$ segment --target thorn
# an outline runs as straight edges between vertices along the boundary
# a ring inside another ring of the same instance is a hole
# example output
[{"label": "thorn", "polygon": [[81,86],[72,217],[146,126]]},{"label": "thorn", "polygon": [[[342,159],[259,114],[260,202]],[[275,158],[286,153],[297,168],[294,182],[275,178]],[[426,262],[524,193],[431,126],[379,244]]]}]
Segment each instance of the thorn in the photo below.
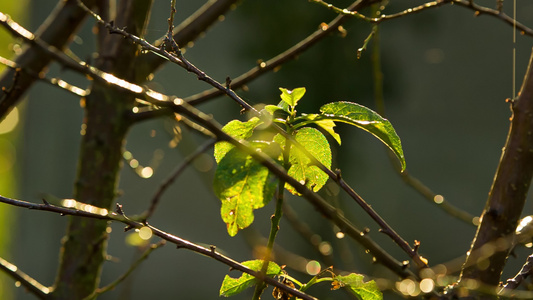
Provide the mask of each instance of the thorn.
[{"label": "thorn", "polygon": [[416,253],[417,253],[419,248],[421,244],[421,242],[417,240],[415,240],[414,243],[413,251]]},{"label": "thorn", "polygon": [[228,91],[231,87],[230,88],[232,80],[231,79],[228,75],[226,78],[226,89],[228,89]]},{"label": "thorn", "polygon": [[216,251],[216,246],[212,245],[210,245],[210,248],[211,252],[215,253]]},{"label": "thorn", "polygon": [[124,212],[122,208],[122,205],[118,203],[116,203],[116,213],[120,214],[120,215],[124,216]]},{"label": "thorn", "polygon": [[42,200],[45,206],[50,206],[50,204],[46,199],[42,198]]},{"label": "thorn", "polygon": [[126,232],[132,229],[134,229],[134,227],[130,225],[129,225],[124,228],[124,232]]}]

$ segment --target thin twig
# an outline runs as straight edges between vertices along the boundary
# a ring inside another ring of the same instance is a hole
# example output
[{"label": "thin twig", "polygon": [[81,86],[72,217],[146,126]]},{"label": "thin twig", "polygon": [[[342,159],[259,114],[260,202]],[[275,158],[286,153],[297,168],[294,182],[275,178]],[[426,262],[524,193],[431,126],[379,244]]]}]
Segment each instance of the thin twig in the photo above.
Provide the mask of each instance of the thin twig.
[{"label": "thin twig", "polygon": [[94,299],[100,295],[104,293],[112,290],[121,283],[132,274],[143,261],[147,259],[150,254],[155,250],[165,245],[166,241],[163,240],[157,243],[149,245],[148,249],[144,251],[140,257],[131,265],[127,271],[114,281],[106,286],[98,289],[94,290],[92,294],[83,299],[85,300],[90,300]]},{"label": "thin twig", "polygon": [[178,45],[173,38],[170,33],[173,27],[170,17],[169,19],[169,33],[165,42],[172,48],[176,55],[174,55],[165,50],[165,47],[156,47],[145,40],[127,32],[123,29],[117,28],[110,23],[105,21],[98,15],[92,11],[81,2],[81,0],[77,0],[80,6],[90,14],[111,33],[121,34],[137,44],[148,50],[158,54],[163,57],[172,62],[195,74],[199,80],[203,81],[227,94],[234,100],[244,109],[250,111],[255,111],[255,109],[238,96],[233,90],[227,88],[222,84],[212,78],[198,68],[184,57]]},{"label": "thin twig", "polygon": [[333,265],[333,258],[331,254],[324,254],[324,252],[320,250],[320,244],[315,241],[321,241],[322,239],[318,234],[312,231],[308,224],[301,220],[291,205],[284,201],[283,208],[284,218],[288,220],[293,229],[298,233],[304,238],[322,258],[322,259],[326,265]]},{"label": "thin twig", "polygon": [[[0,202],[15,206],[31,209],[47,211],[64,215],[68,215],[120,222],[127,225],[128,229],[147,227],[151,229],[153,234],[169,242],[174,244],[179,248],[187,249],[214,259],[229,266],[231,268],[251,275],[268,284],[279,288],[297,297],[308,300],[315,300],[317,299],[307,294],[285,285],[272,278],[263,276],[260,272],[255,271],[228,257],[217,252],[215,246],[210,247],[209,249],[201,246],[159,229],[151,225],[136,221],[127,217],[121,208],[116,212],[110,212],[102,208],[94,208],[100,212],[98,213],[89,212],[93,209],[85,211],[73,208],[60,207],[49,203],[39,204],[0,196]],[[84,204],[79,207],[91,207]],[[67,201],[76,201],[69,198]]]},{"label": "thin twig", "polygon": [[512,278],[508,279],[503,287],[500,291],[499,294],[504,293],[509,293],[511,289],[512,290],[516,289],[523,281],[524,280],[532,274],[533,270],[533,255],[529,255],[527,259],[525,264],[524,264],[519,272]]},{"label": "thin twig", "polygon": [[[231,80],[231,89],[237,89],[247,84],[253,80],[268,72],[272,71],[286,62],[296,58],[301,54],[335,31],[345,22],[351,17],[342,15],[335,18],[327,24],[321,25],[320,28],[301,41],[300,41],[285,51],[270,59],[264,62],[259,63],[257,66],[237,77]],[[218,89],[213,88],[211,89],[183,99],[192,105],[203,103],[213,98],[224,94],[224,92]],[[368,5],[367,1],[358,0],[348,7],[349,10],[358,10]]]},{"label": "thin twig", "polygon": [[[176,113],[184,114],[216,135],[218,139],[230,142],[243,150],[264,165],[278,177],[287,181],[299,192],[340,228],[344,228],[352,238],[356,239],[382,259],[384,264],[402,276],[409,276],[405,271],[405,267],[389,255],[366,236],[361,236],[359,231],[346,219],[339,214],[337,210],[316,194],[291,177],[283,170],[269,157],[259,152],[255,151],[246,143],[238,141],[222,131],[220,124],[214,122],[212,118],[178,98],[168,96],[126,81],[115,76],[97,69],[82,62],[77,62],[60,51],[48,45],[37,38],[25,38],[30,42],[40,46],[44,51],[55,58],[60,62],[75,70],[91,76],[95,79],[106,82],[133,94],[144,97],[146,101],[161,107],[172,107]],[[407,242],[393,230],[369,204],[365,201],[336,173],[326,167],[309,153],[306,149],[291,136],[274,123],[273,128],[310,158],[311,162],[322,170],[358,203],[368,215],[378,223],[382,230],[411,257],[418,267],[426,267],[427,263],[423,260],[417,252],[413,250]],[[178,65],[198,73],[197,77],[209,78],[204,72],[192,66],[161,48],[157,48],[140,38],[106,23],[106,27],[113,33],[119,33],[148,49],[162,55]],[[217,82],[221,90],[244,107],[248,108],[254,114],[259,115],[259,112],[248,104],[234,92]],[[100,17],[93,13],[97,19]],[[11,33],[17,34],[16,30]]]},{"label": "thin twig", "polygon": [[[419,180],[413,176],[406,170],[402,171],[399,166],[394,155],[391,152],[387,152],[389,159],[397,172],[406,184],[410,186],[423,196],[425,199],[434,204],[452,216],[457,218],[472,226],[476,226],[479,224],[475,221],[479,219],[465,211],[458,208],[450,203],[441,196],[436,194]],[[385,102],[383,90],[383,75],[381,65],[381,55],[379,29],[377,24],[375,24],[371,34],[374,34],[371,57],[372,68],[374,89],[374,100],[379,114],[384,117],[386,116],[385,109]],[[372,12],[372,16],[380,15],[377,7],[373,7]]]},{"label": "thin twig", "polygon": [[[177,26],[173,29],[173,38],[180,46],[186,46],[208,30],[210,27],[218,21],[222,20],[227,12],[233,9],[241,2],[237,0],[209,0],[200,8]],[[163,64],[166,60],[152,53],[147,53],[139,55],[138,64],[138,70],[136,70],[136,75],[139,82],[142,80],[144,81],[147,76],[152,73]],[[153,43],[157,47],[162,46],[164,41],[167,37],[167,34]]]},{"label": "thin twig", "polygon": [[[81,10],[74,1],[58,1],[56,8],[48,17],[46,21],[40,26],[35,35],[44,42],[59,49],[63,49],[72,40],[72,36],[76,33],[87,15],[85,11]],[[46,69],[51,60],[49,56],[43,56],[40,47],[35,47],[31,46],[24,50],[22,54],[16,58],[16,62],[22,67],[27,70],[31,70],[38,74]],[[30,76],[22,76],[17,84],[17,89],[7,97],[3,97],[0,90],[0,120],[4,118],[11,109],[16,105],[23,95],[34,82],[34,78]],[[23,28],[6,15],[0,12],[0,24],[11,31],[15,27]],[[13,73],[13,69],[7,69],[0,75],[0,86],[8,86],[12,83]],[[90,7],[94,6],[95,0],[84,0],[86,5]],[[27,30],[21,34],[32,34]]]},{"label": "thin twig", "polygon": [[[19,74],[21,71],[37,80],[39,80],[43,82],[66,91],[73,94],[77,96],[83,97],[87,96],[87,91],[79,87],[73,85],[61,79],[57,78],[48,78],[42,74],[38,74],[30,70],[26,69],[19,65],[15,62],[0,56],[0,63],[8,67],[19,71],[14,74]],[[16,87],[16,80],[13,81],[13,87]],[[4,91],[5,95],[9,95],[9,91]]]},{"label": "thin twig", "polygon": [[321,0],[308,0],[321,5],[339,14],[354,17],[372,23],[381,23],[390,20],[421,12],[429,9],[438,7],[449,4],[462,6],[474,10],[476,16],[484,14],[495,17],[512,26],[524,35],[533,36],[533,29],[532,29],[517,21],[503,12],[499,4],[495,10],[475,3],[471,0],[439,0],[425,3],[418,6],[406,9],[400,12],[387,15],[383,14],[378,17],[368,17],[361,14],[356,11],[352,11],[348,9],[343,9]]},{"label": "thin twig", "polygon": [[185,169],[189,166],[191,162],[208,149],[213,146],[216,140],[210,140],[200,147],[193,153],[186,157],[184,161],[173,170],[170,176],[161,184],[156,192],[152,198],[150,206],[147,211],[142,214],[142,220],[146,221],[148,219],[153,215],[161,197],[167,189]]},{"label": "thin twig", "polygon": [[40,299],[50,299],[49,295],[50,289],[44,286],[40,283],[25,273],[21,271],[18,267],[12,264],[0,257],[0,270],[4,271],[8,275],[14,279],[27,289],[33,295]]}]

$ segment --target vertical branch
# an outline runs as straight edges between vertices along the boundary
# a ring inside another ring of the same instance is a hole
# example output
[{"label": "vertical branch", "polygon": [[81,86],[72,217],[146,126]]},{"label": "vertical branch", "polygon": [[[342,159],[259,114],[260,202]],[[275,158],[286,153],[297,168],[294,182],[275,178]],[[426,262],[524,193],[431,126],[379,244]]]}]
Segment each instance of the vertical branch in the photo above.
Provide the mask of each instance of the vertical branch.
[{"label": "vertical branch", "polygon": [[[94,81],[85,103],[85,128],[81,143],[78,170],[74,198],[78,201],[99,207],[110,209],[115,199],[122,159],[122,150],[126,135],[131,125],[129,115],[134,104],[135,97],[101,81]],[[100,220],[70,217],[66,235],[61,251],[60,264],[52,294],[55,299],[82,299],[91,294],[98,287],[102,266],[105,259],[105,250],[107,246],[107,221]],[[135,60],[139,52],[136,45],[118,35],[107,35],[98,50],[99,56],[95,63],[98,68],[126,79],[131,80],[135,64]],[[118,4],[117,26],[126,27],[131,33],[141,36],[153,1],[137,0],[122,0]]]},{"label": "vertical branch", "polygon": [[481,283],[495,286],[499,283],[502,270],[510,251],[513,236],[524,205],[533,174],[533,52],[519,96],[515,101],[511,101],[511,107],[512,113],[511,124],[506,143],[504,148],[481,220],[480,224],[463,268],[460,280],[471,279],[479,280]]}]

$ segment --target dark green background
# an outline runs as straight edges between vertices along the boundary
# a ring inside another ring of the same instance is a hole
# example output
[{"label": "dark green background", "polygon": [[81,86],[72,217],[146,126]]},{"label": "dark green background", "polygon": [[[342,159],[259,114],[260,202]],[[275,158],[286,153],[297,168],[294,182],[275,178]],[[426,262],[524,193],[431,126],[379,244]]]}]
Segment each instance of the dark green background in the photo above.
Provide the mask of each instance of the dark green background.
[{"label": "dark green background", "polygon": [[[482,211],[508,130],[510,111],[505,99],[512,96],[512,27],[494,18],[485,16],[473,17],[473,11],[461,7],[447,6],[383,23],[380,27],[387,118],[391,121],[402,140],[409,172],[451,203],[475,215]],[[341,124],[338,128],[343,140],[342,147],[334,144],[335,166],[342,169],[345,180],[408,242],[421,241],[420,253],[434,266],[464,254],[469,248],[476,229],[449,216],[403,183],[392,167],[384,147],[368,133]],[[236,76],[253,67],[258,59],[267,60],[302,39],[335,16],[332,12],[303,0],[280,1],[246,0],[184,54],[190,61],[219,81]],[[36,203],[45,192],[65,199],[72,196],[82,117],[78,98],[38,82],[24,101],[25,118],[17,151],[18,192],[12,196]],[[369,51],[358,61],[355,54],[372,28],[358,19],[346,23],[347,37],[332,35],[294,61],[250,84],[248,92],[239,92],[248,102],[274,104],[279,101],[279,88],[307,87],[307,93],[299,106],[299,112],[314,112],[325,103],[342,100],[353,101],[375,109]],[[220,204],[211,191],[212,172],[202,173],[191,168],[186,171],[165,195],[151,224],[193,242],[217,245],[217,249],[239,261],[254,258],[243,236],[252,235],[252,229],[229,238],[219,214]],[[105,295],[100,299],[145,299],[149,297],[177,299],[215,299],[228,267],[203,256],[168,245],[153,253],[126,284]],[[120,202],[127,213],[134,214],[143,211],[160,181],[205,139],[183,127],[183,139],[176,150],[168,147],[170,122],[159,120],[141,124],[131,131],[126,147],[144,165],[148,165],[155,149],[161,149],[165,156],[152,179],[140,179],[127,166],[122,173]],[[45,285],[52,285],[55,274],[60,244],[67,218],[48,213],[15,209],[17,223],[11,227],[10,260]],[[330,225],[305,200],[293,197],[287,200],[321,237],[335,246],[349,247],[351,259],[334,252],[339,268],[376,276],[394,278],[382,268],[371,264],[371,256],[349,239],[337,240]],[[153,87],[160,92],[185,97],[210,87],[176,65],[167,65],[155,77]],[[136,253],[135,248],[126,245],[122,225],[114,223],[108,253],[119,261],[106,263],[101,284],[108,284],[127,269]],[[347,216],[360,227],[370,227],[371,236],[400,261],[408,257],[386,237],[378,232],[376,226],[353,201],[342,195],[340,200]],[[283,220],[277,243],[284,248],[311,259],[319,257]],[[199,107],[221,123],[240,117],[239,107],[228,98],[222,97]],[[156,0],[148,31],[148,41],[165,34],[169,1]],[[516,69],[518,91],[533,44],[532,39],[518,35]],[[49,1],[31,1],[27,26],[34,31],[57,2]],[[95,50],[91,27],[94,22],[90,19],[71,49],[82,59]],[[272,203],[256,213],[254,229],[264,236],[268,235],[269,219],[274,207]],[[533,27],[533,4],[525,0],[518,0],[518,20]],[[84,78],[53,65],[50,72],[84,88],[88,85]],[[204,1],[178,1],[177,20],[182,20],[201,5]],[[504,278],[518,271],[529,251],[522,249],[510,261]],[[343,292],[331,292],[326,284],[308,291],[322,299],[344,298]],[[384,13],[396,12],[424,1],[392,2]],[[22,288],[15,290],[15,299],[33,299]],[[303,282],[311,276],[288,270]],[[249,292],[233,299],[250,299]],[[505,1],[506,11],[510,12],[512,1]],[[346,6],[349,1],[336,1],[335,5]],[[528,202],[524,214],[530,214],[532,207]],[[478,1],[491,7],[495,1]]]}]

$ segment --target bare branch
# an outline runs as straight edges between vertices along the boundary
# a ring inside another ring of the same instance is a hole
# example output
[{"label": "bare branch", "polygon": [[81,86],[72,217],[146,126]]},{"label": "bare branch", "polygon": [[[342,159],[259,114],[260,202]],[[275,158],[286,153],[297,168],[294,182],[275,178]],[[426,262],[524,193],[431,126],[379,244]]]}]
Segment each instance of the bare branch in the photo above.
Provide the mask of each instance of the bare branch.
[{"label": "bare branch", "polygon": [[[86,12],[79,8],[77,4],[77,0],[69,0],[67,1],[59,1],[58,5],[43,24],[37,31],[35,35],[44,42],[58,49],[63,49],[71,39],[85,19]],[[17,58],[15,62],[24,69],[30,70],[36,74],[42,72],[51,61],[51,57],[42,55],[43,51],[38,47],[30,46]],[[17,104],[21,97],[34,82],[35,78],[24,73],[17,82],[17,88],[11,93],[4,98],[4,92],[0,90],[0,120],[4,118],[11,109]],[[14,69],[6,69],[0,76],[0,87],[11,86],[13,77]],[[0,24],[6,27],[10,30],[14,28],[22,28],[21,26],[10,19],[7,15],[0,13]],[[92,7],[96,0],[83,0],[87,6]],[[26,31],[24,34],[32,34]]]},{"label": "bare branch", "polygon": [[524,264],[519,272],[512,278],[507,280],[501,291],[498,293],[507,293],[511,292],[508,290],[513,290],[517,288],[523,281],[524,280],[532,274],[533,270],[533,255],[529,255],[527,259],[525,264]]},{"label": "bare branch", "polygon": [[484,14],[495,17],[512,26],[517,30],[519,30],[523,35],[533,36],[533,30],[504,13],[502,9],[503,5],[503,1],[497,3],[497,8],[493,9],[476,4],[473,0],[439,0],[430,2],[414,7],[406,9],[400,12],[386,15],[384,14],[378,17],[373,18],[363,15],[356,11],[352,11],[349,9],[343,9],[335,6],[322,0],[310,0],[310,1],[321,5],[339,14],[354,17],[372,23],[379,23],[390,20],[421,12],[429,9],[438,7],[449,4],[453,4],[465,7],[474,10],[476,16]]},{"label": "bare branch", "polygon": [[[45,76],[42,73],[38,74],[34,73],[30,70],[27,70],[16,64],[16,63],[1,56],[0,57],[0,64],[6,65],[10,68],[15,69],[16,73],[14,75],[19,74],[17,71],[26,73],[27,75],[32,76],[35,80],[39,80],[48,84],[66,91],[80,97],[84,97],[87,96],[87,91],[79,87],[72,85],[65,81],[61,79],[57,78],[49,78]],[[17,80],[14,80],[13,87],[14,89],[17,85]],[[9,89],[4,91],[5,95],[7,95],[10,93]]]},{"label": "bare branch", "polygon": [[[104,81],[133,94],[145,97],[146,101],[162,107],[171,107],[176,112],[184,115],[201,125],[216,135],[219,140],[225,140],[241,148],[268,168],[281,179],[287,180],[294,187],[298,186],[297,190],[340,228],[348,228],[348,234],[372,251],[379,253],[385,265],[402,276],[407,276],[403,264],[399,263],[373,242],[366,237],[360,235],[360,231],[355,228],[348,220],[343,217],[323,199],[292,178],[271,159],[264,154],[251,150],[248,144],[242,143],[234,139],[221,130],[221,126],[210,117],[178,98],[170,97],[126,81],[115,76],[97,69],[82,62],[77,62],[56,49],[47,45],[35,37],[28,40],[38,45],[62,63],[73,69],[91,76],[96,80]],[[311,163],[316,165],[349,194],[379,225],[384,232],[411,257],[418,267],[426,267],[427,263],[418,253],[411,248],[409,244],[390,227],[373,208],[356,193],[338,174],[327,168],[317,160],[299,143],[278,126],[274,124],[274,129],[289,140],[311,159]],[[171,61],[193,72],[200,78],[215,86],[251,112],[259,116],[259,112],[249,105],[232,90],[211,79],[202,71],[196,68],[182,57],[177,57],[169,53],[162,48],[158,48],[140,38],[101,20],[99,16],[93,13],[94,17],[104,24],[111,32],[120,34],[149,50],[160,54]],[[175,50],[180,55],[177,45],[173,44]]]},{"label": "bare branch", "polygon": [[49,293],[50,289],[44,286],[34,279],[25,273],[21,271],[18,267],[12,264],[0,257],[0,270],[4,271],[4,272],[17,281],[29,291],[33,295],[40,299],[49,299]]},{"label": "bare branch", "polygon": [[[179,46],[186,46],[189,42],[193,41],[202,33],[206,31],[216,22],[223,19],[225,14],[236,6],[239,1],[237,0],[210,0],[199,9],[180,24],[173,30],[173,37]],[[143,54],[139,57],[136,74],[137,80],[139,82],[143,81],[149,74],[155,72],[166,60],[152,53],[146,53],[148,54]],[[164,36],[155,42],[154,45],[158,47],[162,46],[166,36]]]},{"label": "bare branch", "polygon": [[186,157],[184,161],[173,170],[171,174],[159,187],[155,194],[152,198],[150,205],[146,212],[142,213],[142,219],[145,221],[153,215],[161,197],[166,190],[176,179],[190,164],[195,159],[201,154],[214,145],[217,140],[210,140],[202,146],[198,148],[195,152]]},{"label": "bare branch", "polygon": [[100,295],[106,292],[113,290],[116,286],[122,282],[131,275],[143,261],[147,259],[150,254],[155,250],[165,245],[166,241],[163,240],[157,243],[149,245],[147,250],[145,250],[141,257],[136,260],[130,267],[127,271],[114,281],[106,286],[101,288],[96,289],[91,295],[87,296],[84,300],[89,300],[94,299]]},{"label": "bare branch", "polygon": [[[95,209],[89,208],[85,211],[74,208],[61,207],[47,203],[43,204],[38,204],[9,198],[0,196],[0,202],[15,206],[52,212],[64,215],[70,215],[96,219],[100,219],[119,222],[126,224],[130,229],[146,227],[150,228],[153,234],[167,241],[176,245],[178,249],[183,248],[212,258],[227,265],[231,268],[251,275],[268,284],[279,288],[299,298],[310,300],[315,300],[317,299],[305,293],[285,285],[273,278],[262,276],[261,273],[253,270],[228,257],[217,252],[215,246],[210,247],[209,249],[196,244],[161,230],[153,226],[137,221],[130,219],[123,214],[122,208],[120,208],[118,213],[110,212],[103,208],[96,208],[87,204],[79,203],[79,206],[72,207],[91,207]],[[72,199],[66,199],[67,203],[77,202]],[[98,213],[90,212],[97,209]]]},{"label": "bare branch", "polygon": [[[338,30],[339,26],[351,18],[348,16],[339,16],[330,22],[331,23],[321,25],[320,28],[304,39],[280,54],[268,60],[268,61],[259,63],[259,65],[251,69],[245,73],[231,80],[231,89],[237,89],[247,84],[253,80],[266,73],[271,71],[285,63],[295,58],[302,53],[307,50],[332,33]],[[183,99],[193,105],[203,103],[213,98],[225,94],[221,91],[214,88]],[[347,10],[357,10],[369,5],[368,1],[357,0]]]},{"label": "bare branch", "polygon": [[461,280],[468,279],[475,279],[489,285],[498,285],[503,267],[509,254],[509,247],[494,246],[490,249],[495,254],[484,260],[479,257],[474,250],[480,249],[490,242],[496,245],[510,243],[507,237],[513,237],[523,209],[527,194],[533,175],[533,136],[531,132],[533,125],[533,62],[533,51],[518,99],[511,101],[512,119],[506,142],[481,220],[474,240],[461,275]]}]

